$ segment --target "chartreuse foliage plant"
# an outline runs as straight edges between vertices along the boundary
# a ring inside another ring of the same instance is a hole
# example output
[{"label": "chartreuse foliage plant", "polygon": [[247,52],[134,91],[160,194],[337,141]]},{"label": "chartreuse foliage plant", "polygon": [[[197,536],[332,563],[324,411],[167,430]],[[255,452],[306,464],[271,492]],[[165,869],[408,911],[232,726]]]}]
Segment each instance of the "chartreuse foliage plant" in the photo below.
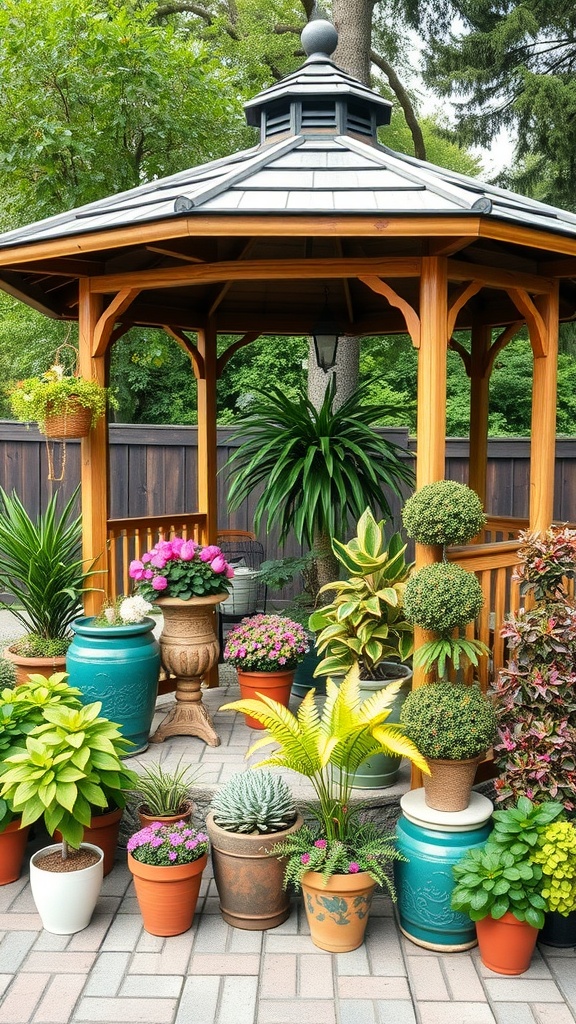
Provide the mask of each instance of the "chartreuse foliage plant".
[{"label": "chartreuse foliage plant", "polygon": [[62,704],[45,708],[43,712],[44,722],[31,730],[26,739],[24,748],[7,757],[1,777],[0,797],[4,798],[16,813],[22,813],[22,825],[28,825],[42,818],[50,835],[58,828],[63,836],[63,856],[67,856],[67,845],[77,848],[82,840],[84,827],[90,824],[93,808],[103,809],[109,806],[125,806],[126,791],[135,787],[136,774],[123,767],[120,756],[127,753],[130,745],[121,735],[116,725],[99,716],[102,703],[96,702],[78,708],[68,707]]},{"label": "chartreuse foliage plant", "polygon": [[291,792],[286,782],[281,776],[265,770],[254,772],[248,771],[236,774],[229,779],[215,795],[211,804],[214,820],[219,827],[232,832],[254,834],[262,834],[278,832],[288,828],[294,821],[297,813]]},{"label": "chartreuse foliage plant", "polygon": [[[263,696],[259,699],[242,699],[223,706],[223,710],[232,710],[251,715],[269,731],[250,748],[249,755],[272,743],[278,744],[275,750],[253,768],[273,766],[288,768],[309,778],[319,800],[319,809],[309,809],[317,819],[319,828],[318,839],[330,845],[337,842],[346,845],[349,863],[357,863],[358,850],[355,845],[358,826],[357,818],[349,805],[354,773],[363,761],[377,752],[395,753],[408,758],[428,774],[426,762],[400,726],[387,723],[392,702],[401,682],[392,684],[362,702],[359,690],[359,675],[357,664],[348,673],[339,687],[328,678],[326,686],[327,696],[321,711],[316,704],[314,690],[307,692],[296,715],[276,701]],[[389,838],[381,837],[383,846],[388,846]]]},{"label": "chartreuse foliage plant", "polygon": [[384,533],[384,521],[377,522],[368,507],[358,521],[356,536],[346,544],[333,538],[331,550],[349,577],[325,585],[321,591],[337,591],[333,602],[312,612],[309,622],[310,628],[317,632],[316,649],[323,657],[315,672],[316,676],[346,673],[358,660],[363,678],[378,678],[377,669],[384,659],[394,657],[404,661],[411,655],[413,646],[413,627],[406,621],[403,611],[405,586],[412,567],[406,563],[404,556],[406,547],[399,534],[394,534],[386,545]]},{"label": "chartreuse foliage plant", "polygon": [[557,912],[564,916],[576,910],[576,827],[572,821],[554,821],[540,834],[536,849],[532,852],[531,860],[541,866],[543,874],[543,883],[542,895],[547,901],[549,910]]}]

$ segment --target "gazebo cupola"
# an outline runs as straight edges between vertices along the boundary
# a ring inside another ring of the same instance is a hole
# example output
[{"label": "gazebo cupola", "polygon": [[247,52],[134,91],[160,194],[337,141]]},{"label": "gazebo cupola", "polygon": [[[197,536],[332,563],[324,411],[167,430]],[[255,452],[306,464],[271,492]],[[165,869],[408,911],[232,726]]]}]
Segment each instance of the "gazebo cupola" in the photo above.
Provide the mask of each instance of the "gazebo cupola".
[{"label": "gazebo cupola", "polygon": [[261,145],[291,135],[324,136],[357,136],[365,142],[377,143],[377,127],[390,123],[392,105],[338,67],[330,58],[338,43],[338,32],[328,21],[317,20],[308,23],[302,33],[302,44],[308,57],[303,66],[280,82],[263,91],[245,105],[247,124],[260,128]]}]

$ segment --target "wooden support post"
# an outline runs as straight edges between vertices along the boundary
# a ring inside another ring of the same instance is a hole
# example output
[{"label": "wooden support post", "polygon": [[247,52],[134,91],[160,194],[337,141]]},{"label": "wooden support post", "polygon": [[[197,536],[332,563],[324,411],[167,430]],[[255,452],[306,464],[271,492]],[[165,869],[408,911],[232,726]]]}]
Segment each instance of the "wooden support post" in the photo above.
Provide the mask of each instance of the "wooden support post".
[{"label": "wooden support post", "polygon": [[[217,334],[215,328],[214,321],[211,317],[198,333],[197,347],[203,366],[203,370],[197,381],[198,393],[198,510],[206,515],[206,535],[201,538],[202,543],[216,543],[218,527],[217,490],[217,405],[216,396],[217,374]],[[206,682],[210,688],[218,686],[218,668],[217,664],[207,673]]]},{"label": "wooden support post", "polygon": [[487,363],[491,337],[490,327],[480,324],[474,324],[472,328],[471,341],[471,372],[470,417],[469,480],[469,485],[478,495],[484,506],[486,501],[488,443],[489,383],[490,375]]},{"label": "wooden support post", "polygon": [[[81,442],[81,485],[82,545],[83,557],[94,564],[99,573],[90,579],[90,586],[102,589],[99,591],[86,592],[84,599],[84,610],[87,615],[97,614],[102,604],[103,594],[107,589],[108,552],[107,546],[108,492],[108,429],[107,418],[103,417],[96,426]],[[94,332],[102,310],[102,296],[91,294],[89,279],[79,279],[79,373],[89,379],[96,379],[103,387],[105,383],[105,356],[92,357]]]},{"label": "wooden support post", "polygon": [[553,519],[555,464],[557,362],[559,311],[558,288],[553,295],[537,297],[536,304],[544,321],[546,340],[546,354],[534,357],[530,475],[530,505],[529,512],[530,530],[537,532],[545,531],[551,524]]},{"label": "wooden support post", "polygon": [[[447,285],[447,263],[445,257],[423,257],[422,262],[422,273],[420,287],[420,307],[421,337],[418,355],[416,484],[418,489],[427,484],[443,479],[445,474],[446,396],[446,382],[448,326]],[[441,555],[439,547],[416,544],[416,568],[439,560]],[[421,647],[431,634],[415,626],[414,636],[415,648]],[[420,667],[414,670],[413,686],[418,687],[426,681],[426,675]],[[422,785],[421,771],[412,767],[412,789]]]}]

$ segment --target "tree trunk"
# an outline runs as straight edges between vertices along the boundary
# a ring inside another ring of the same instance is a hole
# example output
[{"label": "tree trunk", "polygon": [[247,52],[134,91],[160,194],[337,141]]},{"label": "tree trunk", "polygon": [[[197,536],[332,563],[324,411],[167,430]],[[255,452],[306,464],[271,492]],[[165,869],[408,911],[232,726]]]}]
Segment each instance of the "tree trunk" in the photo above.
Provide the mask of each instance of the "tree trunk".
[{"label": "tree trunk", "polygon": [[335,368],[325,372],[317,365],[313,340],[310,338],[308,364],[308,397],[316,409],[320,409],[330,378],[335,375],[337,380],[337,388],[334,400],[333,408],[338,410],[354,392],[358,386],[359,374],[359,338],[344,336],[339,339]]},{"label": "tree trunk", "polygon": [[339,42],[333,58],[336,64],[366,85],[370,86],[371,44],[371,22],[375,0],[333,0],[333,22],[339,34]]},{"label": "tree trunk", "polygon": [[[326,533],[316,529],[314,537],[314,550],[316,553],[316,574],[318,589],[328,583],[336,581],[339,577],[339,563],[332,551],[330,536]],[[316,597],[316,604],[319,606],[329,604],[335,595],[333,593],[327,592]]]}]

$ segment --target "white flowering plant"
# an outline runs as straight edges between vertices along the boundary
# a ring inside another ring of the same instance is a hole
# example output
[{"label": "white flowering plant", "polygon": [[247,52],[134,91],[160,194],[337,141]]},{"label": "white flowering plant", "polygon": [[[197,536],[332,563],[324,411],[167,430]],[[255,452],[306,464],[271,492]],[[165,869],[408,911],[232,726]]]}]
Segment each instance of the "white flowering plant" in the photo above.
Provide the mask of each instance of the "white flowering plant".
[{"label": "white flowering plant", "polygon": [[103,627],[131,625],[141,623],[153,608],[152,604],[139,595],[128,597],[121,595],[113,601],[107,601],[104,605],[100,614],[96,617],[94,625]]}]

